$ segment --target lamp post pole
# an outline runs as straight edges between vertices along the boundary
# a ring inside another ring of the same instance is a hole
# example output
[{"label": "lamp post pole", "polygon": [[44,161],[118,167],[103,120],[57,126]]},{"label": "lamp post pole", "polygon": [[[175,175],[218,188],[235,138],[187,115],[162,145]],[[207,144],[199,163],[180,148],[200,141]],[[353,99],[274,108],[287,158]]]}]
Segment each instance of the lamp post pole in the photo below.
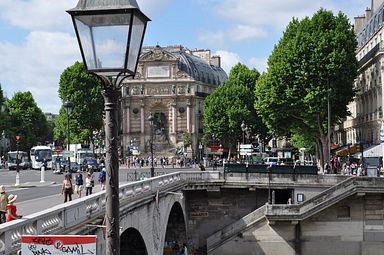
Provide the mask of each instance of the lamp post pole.
[{"label": "lamp post pole", "polygon": [[[79,0],[77,6],[67,11],[71,15],[84,65],[87,71],[97,77],[101,82],[104,89],[102,93],[104,99],[105,121],[105,143],[106,155],[105,159],[106,177],[106,212],[105,216],[106,232],[106,255],[119,255],[120,251],[119,182],[118,172],[119,168],[118,147],[119,138],[118,133],[119,128],[118,117],[120,89],[124,79],[135,75],[146,28],[149,18],[141,12],[136,0],[109,0],[97,1]],[[105,45],[114,45],[114,51],[105,51]]]},{"label": "lamp post pole", "polygon": [[69,154],[68,155],[68,171],[71,172],[70,152],[70,115],[73,105],[73,104],[68,98],[63,105],[66,110],[67,116],[67,150]]},{"label": "lamp post pole", "polygon": [[19,150],[20,144],[19,146],[20,138],[22,138],[18,135],[16,135],[16,147],[17,151],[16,156],[16,175],[15,186],[19,186],[20,185],[20,181],[19,166]]},{"label": "lamp post pole", "polygon": [[5,169],[5,164],[4,164],[6,156],[5,155],[6,147],[5,149],[6,145],[6,140],[4,139],[6,139],[5,135],[5,131],[3,129],[2,134],[2,158],[4,166]]},{"label": "lamp post pole", "polygon": [[247,127],[244,122],[244,120],[241,125],[241,128],[243,132],[243,144],[245,144],[245,132],[247,131]]},{"label": "lamp post pole", "polygon": [[148,118],[149,123],[150,121],[150,144],[151,160],[151,166],[150,171],[151,177],[154,177],[154,169],[153,146],[153,126],[154,118],[152,114],[152,112]]}]

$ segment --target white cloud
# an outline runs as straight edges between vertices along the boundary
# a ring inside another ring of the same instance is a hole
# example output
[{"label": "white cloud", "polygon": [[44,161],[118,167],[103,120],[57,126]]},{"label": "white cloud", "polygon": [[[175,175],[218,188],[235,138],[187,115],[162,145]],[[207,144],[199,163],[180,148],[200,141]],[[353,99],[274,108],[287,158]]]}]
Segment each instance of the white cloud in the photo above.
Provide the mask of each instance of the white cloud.
[{"label": "white cloud", "polygon": [[263,29],[261,28],[238,24],[235,27],[231,28],[229,34],[230,34],[234,35],[233,36],[229,38],[234,41],[242,41],[248,39],[254,39],[252,38],[258,39],[267,37],[267,32]]},{"label": "white cloud", "polygon": [[31,91],[38,105],[44,111],[57,113],[61,105],[58,96],[59,81],[60,76],[64,69],[73,64],[75,61],[80,59],[80,53],[75,39],[68,34],[62,33],[36,32],[30,33],[23,44],[18,46],[7,43],[0,43],[0,55],[2,60],[0,63],[0,70],[3,88],[7,93],[8,97],[12,97],[14,92],[21,91]]},{"label": "white cloud", "polygon": [[230,69],[239,62],[242,63],[242,61],[239,55],[235,53],[223,50],[219,50],[215,52],[214,55],[219,55],[221,58],[221,67],[229,74]]},{"label": "white cloud", "polygon": [[14,26],[29,30],[42,30],[67,31],[71,28],[70,15],[65,12],[67,10],[76,6],[77,0],[54,1],[50,0],[14,0],[10,1],[2,0],[0,3],[0,17]]},{"label": "white cloud", "polygon": [[261,73],[263,73],[267,68],[267,58],[258,58],[254,57],[248,60],[249,66],[251,68],[255,68]]}]

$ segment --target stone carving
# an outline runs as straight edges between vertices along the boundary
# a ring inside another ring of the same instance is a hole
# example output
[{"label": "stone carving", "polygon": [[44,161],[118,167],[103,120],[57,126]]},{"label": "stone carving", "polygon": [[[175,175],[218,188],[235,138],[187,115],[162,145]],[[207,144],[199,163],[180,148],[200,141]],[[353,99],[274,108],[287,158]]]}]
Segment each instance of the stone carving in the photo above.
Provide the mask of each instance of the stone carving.
[{"label": "stone carving", "polygon": [[178,59],[174,55],[167,51],[166,51],[160,47],[155,47],[154,49],[144,54],[140,59],[140,61],[148,61],[146,62],[155,61],[175,61]]},{"label": "stone carving", "polygon": [[178,94],[185,94],[185,87],[183,86],[178,86]]},{"label": "stone carving", "polygon": [[167,95],[171,94],[171,89],[168,87],[157,87],[153,88],[147,88],[147,94],[150,95]]},{"label": "stone carving", "polygon": [[176,74],[176,77],[179,78],[189,78],[189,76],[186,72],[182,71],[179,70]]},{"label": "stone carving", "polygon": [[138,86],[134,86],[133,88],[132,86],[132,91],[131,95],[139,95],[140,93],[140,87]]}]

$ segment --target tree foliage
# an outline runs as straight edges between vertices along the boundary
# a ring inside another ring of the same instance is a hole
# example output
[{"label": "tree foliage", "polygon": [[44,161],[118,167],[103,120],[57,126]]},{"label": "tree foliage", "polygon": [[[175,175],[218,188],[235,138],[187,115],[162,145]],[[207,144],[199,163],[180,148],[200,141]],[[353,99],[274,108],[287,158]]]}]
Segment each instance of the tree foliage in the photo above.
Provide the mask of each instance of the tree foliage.
[{"label": "tree foliage", "polygon": [[17,135],[21,137],[19,150],[29,151],[30,147],[40,144],[45,144],[51,141],[49,129],[47,121],[42,111],[37,105],[31,93],[32,92],[18,92],[7,102],[7,107],[9,114],[9,130],[8,137],[10,140],[12,150],[16,150],[16,145],[15,136]]},{"label": "tree foliage", "polygon": [[302,134],[316,143],[323,154],[319,155],[323,162],[327,156],[327,103],[329,99],[331,110],[331,123],[336,124],[348,115],[347,105],[354,97],[353,81],[357,73],[357,61],[355,57],[356,39],[351,25],[345,15],[341,13],[335,16],[332,12],[321,9],[310,18],[306,17],[301,21],[294,19],[290,22],[278,44],[277,44],[268,60],[268,68],[258,81],[255,93],[256,97],[255,106],[258,112],[262,117],[268,128],[279,135],[296,134]]},{"label": "tree foliage", "polygon": [[[102,86],[99,81],[93,76],[87,73],[83,64],[78,61],[71,66],[64,70],[60,77],[59,96],[64,103],[68,98],[73,104],[73,108],[69,116],[70,120],[70,139],[71,143],[89,143],[93,141],[93,131],[101,130],[102,124],[104,103],[101,92],[102,90]],[[67,143],[67,124],[68,118],[66,110],[62,106],[55,123],[56,125],[54,132],[55,138]]]},{"label": "tree foliage", "polygon": [[251,70],[246,66],[239,63],[232,68],[230,72],[229,77],[224,86],[220,87],[205,99],[204,126],[204,141],[209,141],[214,137],[230,148],[241,140],[243,132],[240,126],[243,121],[251,129],[251,135],[260,134],[265,137],[267,132],[264,125],[261,121],[256,112],[254,106],[254,97],[253,92],[255,88],[256,82],[260,75],[256,69]]}]

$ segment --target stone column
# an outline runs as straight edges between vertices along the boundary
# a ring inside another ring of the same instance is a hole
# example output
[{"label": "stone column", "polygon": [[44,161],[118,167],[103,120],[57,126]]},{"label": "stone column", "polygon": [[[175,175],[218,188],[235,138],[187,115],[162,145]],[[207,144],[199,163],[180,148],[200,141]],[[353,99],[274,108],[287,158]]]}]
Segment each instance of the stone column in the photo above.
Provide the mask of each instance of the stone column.
[{"label": "stone column", "polygon": [[174,135],[177,131],[177,115],[176,104],[174,101],[171,106],[172,106],[172,133],[174,133]]},{"label": "stone column", "polygon": [[126,132],[130,135],[131,130],[130,127],[131,122],[130,118],[131,114],[131,110],[129,106],[127,107],[126,108],[126,116],[125,114],[126,120]]},{"label": "stone column", "polygon": [[187,124],[186,122],[187,126],[187,132],[190,133],[191,133],[191,104],[189,100],[187,102]]}]

